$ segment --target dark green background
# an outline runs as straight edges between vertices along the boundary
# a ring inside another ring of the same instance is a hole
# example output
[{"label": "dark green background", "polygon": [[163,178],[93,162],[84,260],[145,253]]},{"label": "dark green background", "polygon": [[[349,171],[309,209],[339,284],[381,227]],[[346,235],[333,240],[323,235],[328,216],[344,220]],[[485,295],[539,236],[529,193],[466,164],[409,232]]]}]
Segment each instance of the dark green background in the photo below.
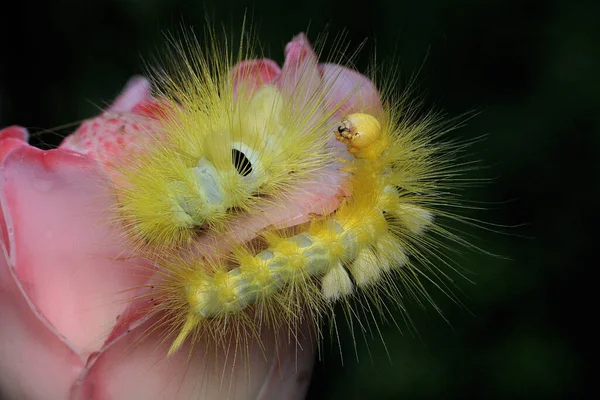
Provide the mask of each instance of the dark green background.
[{"label": "dark green background", "polygon": [[[443,109],[451,116],[474,110],[481,112],[455,135],[470,139],[486,133],[488,138],[474,147],[473,159],[482,159],[485,167],[471,176],[492,178],[484,187],[465,192],[466,198],[486,201],[490,210],[472,215],[489,222],[516,227],[499,229],[505,234],[474,231],[476,244],[507,259],[469,252],[459,259],[474,284],[459,279],[460,296],[468,311],[441,295],[435,296],[450,325],[443,321],[431,308],[424,312],[413,304],[411,310],[419,335],[400,334],[395,326],[382,327],[390,358],[378,340],[358,340],[359,363],[355,358],[351,336],[342,331],[343,367],[335,347],[326,342],[325,360],[316,366],[309,399],[408,398],[418,397],[463,398],[550,397],[587,396],[586,362],[591,362],[591,349],[584,337],[595,321],[591,283],[597,262],[584,256],[597,246],[592,228],[597,202],[594,191],[598,170],[600,83],[600,7],[596,1],[444,1],[436,0],[384,1],[379,0],[322,2],[318,0],[251,2],[225,0],[207,4],[194,0],[149,0],[32,2],[27,0],[12,2],[12,11],[2,5],[0,31],[0,125],[21,124],[36,132],[96,115],[119,91],[129,77],[143,71],[142,59],[148,59],[162,47],[164,31],[177,31],[182,21],[202,35],[205,15],[236,32],[247,9],[268,55],[281,62],[284,43],[309,25],[311,40],[327,26],[333,35],[345,29],[353,46],[370,38],[356,63],[364,71],[375,48],[380,61],[395,58],[401,74],[399,89],[420,68],[418,92],[427,104]],[[46,132],[32,140],[37,146],[57,145],[59,136]]]}]

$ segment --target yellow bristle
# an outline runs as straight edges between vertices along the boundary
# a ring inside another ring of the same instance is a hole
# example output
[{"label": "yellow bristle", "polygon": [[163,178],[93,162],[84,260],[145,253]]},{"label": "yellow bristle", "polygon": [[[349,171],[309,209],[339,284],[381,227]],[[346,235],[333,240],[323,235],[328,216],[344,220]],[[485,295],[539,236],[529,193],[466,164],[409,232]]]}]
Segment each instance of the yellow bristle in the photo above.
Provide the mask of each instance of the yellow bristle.
[{"label": "yellow bristle", "polygon": [[[120,224],[125,227],[128,240],[136,245],[159,269],[162,280],[150,293],[157,301],[155,312],[166,316],[159,321],[169,325],[170,355],[182,347],[185,341],[208,341],[215,346],[226,333],[240,333],[248,340],[261,340],[258,333],[264,329],[293,332],[309,321],[320,336],[319,324],[336,303],[357,299],[375,303],[374,310],[385,313],[384,299],[403,309],[403,296],[420,296],[431,301],[419,280],[436,267],[438,240],[431,233],[445,235],[456,243],[462,240],[447,233],[438,220],[453,216],[438,205],[455,203],[452,178],[462,172],[452,164],[460,149],[437,141],[448,128],[435,117],[414,118],[415,109],[405,108],[406,100],[383,96],[383,108],[375,114],[367,99],[355,99],[364,109],[344,115],[344,100],[332,105],[327,99],[331,84],[315,90],[310,76],[301,76],[295,88],[278,89],[275,85],[264,85],[256,92],[245,86],[234,88],[230,70],[236,62],[251,55],[243,48],[236,59],[230,51],[213,47],[205,54],[193,45],[175,47],[178,61],[157,78],[157,95],[167,108],[160,122],[160,135],[142,144],[147,147],[136,158],[118,166],[120,177],[116,189]],[[272,225],[261,229],[250,239],[232,232],[243,216],[266,218],[264,207],[289,200],[292,205],[303,200],[290,197],[299,184],[324,185],[319,179],[328,173],[339,174],[345,181],[339,186],[337,209],[313,216],[283,230]],[[347,146],[334,147],[336,139]]]}]

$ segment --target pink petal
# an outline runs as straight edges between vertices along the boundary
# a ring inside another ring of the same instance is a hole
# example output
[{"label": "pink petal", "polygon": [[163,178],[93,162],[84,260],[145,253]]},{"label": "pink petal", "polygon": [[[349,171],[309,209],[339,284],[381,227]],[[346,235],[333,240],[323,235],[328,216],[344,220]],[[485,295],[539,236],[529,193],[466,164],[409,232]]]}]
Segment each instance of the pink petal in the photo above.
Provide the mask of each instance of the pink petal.
[{"label": "pink petal", "polygon": [[381,114],[382,110],[382,106],[379,94],[374,84],[365,76],[355,71],[336,64],[319,64],[319,70],[322,74],[323,84],[327,89],[329,104],[339,107],[341,104],[340,117],[347,114],[358,112],[369,113],[376,116]]},{"label": "pink petal", "polygon": [[62,142],[59,148],[75,151],[95,160],[109,170],[123,158],[128,156],[142,148],[139,144],[140,140],[159,131],[159,126],[156,120],[131,113],[118,114],[107,112],[97,117],[84,121],[77,130]]},{"label": "pink petal", "polygon": [[9,265],[6,252],[0,255],[0,393],[8,399],[44,400],[49,399],[67,399],[71,385],[83,369],[84,363],[76,353],[53,332],[24,296],[23,289],[15,279],[14,272]]},{"label": "pink petal", "polygon": [[272,364],[270,373],[266,378],[262,387],[257,397],[257,400],[275,400],[284,399],[297,400],[304,399],[310,383],[314,361],[314,353],[312,349],[313,344],[305,339],[299,345],[293,341],[281,344],[277,352],[279,356]]},{"label": "pink petal", "polygon": [[232,70],[234,89],[237,93],[238,88],[242,87],[245,94],[250,94],[263,85],[267,84],[274,80],[281,72],[281,70],[277,64],[273,60],[267,59],[257,59],[253,60],[243,61],[235,65]]},{"label": "pink petal", "polygon": [[124,260],[127,256],[113,227],[108,225],[112,217],[109,211],[113,203],[110,190],[104,178],[98,173],[97,165],[85,157],[63,150],[42,151],[29,146],[20,146],[9,153],[2,166],[2,177],[0,197],[8,232],[10,265],[30,301],[77,352],[84,357],[100,348],[126,305],[124,301],[132,295],[123,291],[137,286],[145,281],[144,274],[134,268],[134,262]]},{"label": "pink petal", "polygon": [[128,156],[141,148],[138,144],[141,139],[157,133],[159,129],[158,117],[163,114],[164,110],[160,103],[151,96],[149,83],[145,78],[135,77],[129,81],[123,92],[107,110],[101,116],[84,121],[75,132],[64,139],[59,148],[71,150],[85,155],[95,160],[110,171],[116,162],[124,157]]},{"label": "pink petal", "polygon": [[313,99],[313,95],[318,88],[321,82],[321,77],[317,67],[317,56],[310,44],[307,38],[304,34],[299,34],[292,39],[285,47],[285,59],[280,76],[275,80],[278,86],[284,95],[288,98],[293,99],[298,109],[300,109]]},{"label": "pink petal", "polygon": [[256,341],[242,346],[243,350],[235,353],[232,348],[228,355],[224,350],[207,349],[204,342],[195,344],[191,358],[189,343],[170,358],[165,358],[169,343],[163,341],[162,330],[153,329],[150,321],[119,340],[105,350],[82,376],[73,392],[75,400],[108,400],[112,399],[145,400],[163,399],[167,400],[187,399],[208,400],[231,399],[260,399],[264,400],[287,399],[292,400],[304,398],[313,360],[311,341],[306,337],[299,346],[293,338],[289,344],[286,340],[276,348],[275,340],[264,340],[264,351]]},{"label": "pink petal", "polygon": [[162,119],[166,118],[167,114],[166,110],[167,105],[164,103],[156,99],[152,99],[150,100],[139,103],[132,109],[132,113],[140,116],[155,119]]},{"label": "pink petal", "polygon": [[164,279],[163,275],[157,272],[156,267],[151,265],[149,261],[142,260],[140,266],[144,265],[148,277],[144,285],[140,287],[132,293],[131,298],[123,312],[119,315],[115,324],[110,334],[107,338],[104,347],[99,351],[101,352],[126,335],[144,323],[155,315],[155,304],[152,298],[151,293],[153,289],[153,284],[158,284],[160,280]]},{"label": "pink petal", "polygon": [[[19,126],[12,126],[0,130],[0,166],[7,154],[15,148],[20,146],[27,145],[28,133],[26,129]],[[0,221],[0,236],[2,248],[6,249],[8,241],[8,236],[6,224],[3,217]]]},{"label": "pink petal", "polygon": [[123,91],[108,109],[109,112],[120,113],[131,112],[138,104],[152,100],[152,97],[150,91],[150,84],[147,79],[137,76],[130,79],[127,83]]},{"label": "pink petal", "polygon": [[10,137],[5,139],[0,140],[0,163],[10,151],[19,146],[25,145],[28,144],[19,139],[15,139],[15,138]]},{"label": "pink petal", "polygon": [[14,125],[14,126],[7,127],[0,130],[0,141],[10,138],[17,139],[27,143],[28,138],[28,134],[27,129],[19,126]]},{"label": "pink petal", "polygon": [[26,144],[28,137],[28,133],[26,129],[22,127],[18,126],[10,126],[0,130],[0,164],[4,158],[13,148]]}]

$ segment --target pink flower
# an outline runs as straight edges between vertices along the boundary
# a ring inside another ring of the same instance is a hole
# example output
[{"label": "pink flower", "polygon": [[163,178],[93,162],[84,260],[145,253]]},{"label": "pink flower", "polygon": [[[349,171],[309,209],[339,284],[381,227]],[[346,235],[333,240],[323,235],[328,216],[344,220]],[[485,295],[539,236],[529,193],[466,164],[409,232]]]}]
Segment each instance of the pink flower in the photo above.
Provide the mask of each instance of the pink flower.
[{"label": "pink flower", "polygon": [[[296,342],[265,343],[265,348],[250,345],[248,359],[243,363],[226,360],[218,369],[199,343],[191,358],[188,345],[170,358],[164,358],[169,344],[161,342],[161,330],[148,330],[152,323],[128,290],[147,283],[152,278],[144,261],[123,246],[116,228],[107,224],[114,203],[109,172],[113,159],[130,156],[135,149],[132,132],[154,131],[158,123],[153,117],[160,113],[160,105],[150,94],[148,81],[137,77],[101,116],[85,122],[55,150],[42,151],[27,144],[27,130],[14,126],[0,130],[0,202],[1,208],[0,233],[3,255],[0,260],[0,395],[12,399],[82,399],[86,400],[224,398],[296,399],[304,397],[313,360],[312,343],[301,343],[302,352]],[[369,80],[356,72],[331,64],[317,64],[317,58],[304,35],[298,35],[286,47],[286,60],[281,70],[272,60],[250,60],[235,66],[233,73],[237,79],[249,79],[255,87],[274,81],[284,93],[296,83],[299,69],[312,74],[316,87],[335,77],[329,93],[333,102],[345,99],[353,90],[375,110],[380,107],[378,94]],[[353,103],[350,98],[342,111],[347,112],[366,105]]]}]

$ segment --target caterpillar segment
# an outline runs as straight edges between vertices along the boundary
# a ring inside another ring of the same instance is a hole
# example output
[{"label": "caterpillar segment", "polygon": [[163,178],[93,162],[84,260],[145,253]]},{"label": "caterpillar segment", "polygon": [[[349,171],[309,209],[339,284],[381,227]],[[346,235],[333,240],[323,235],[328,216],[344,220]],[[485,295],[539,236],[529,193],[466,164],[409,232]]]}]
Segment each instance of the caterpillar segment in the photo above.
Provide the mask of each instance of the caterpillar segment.
[{"label": "caterpillar segment", "polygon": [[[215,261],[198,257],[186,261],[183,274],[181,266],[165,268],[174,272],[165,284],[166,299],[161,306],[178,327],[176,337],[171,346],[170,353],[176,352],[189,335],[197,338],[199,330],[215,321],[248,318],[253,313],[261,315],[270,314],[266,319],[296,327],[303,322],[303,313],[307,312],[316,320],[335,303],[360,290],[370,291],[378,284],[383,284],[389,273],[409,263],[407,251],[432,221],[432,214],[410,196],[402,197],[400,187],[403,176],[394,171],[398,154],[386,154],[397,141],[393,136],[398,134],[388,122],[382,123],[370,114],[351,114],[342,120],[333,133],[339,141],[345,144],[351,157],[344,159],[343,169],[350,171],[348,182],[351,192],[334,212],[314,218],[309,222],[287,231],[264,230],[260,237],[262,245],[256,246],[243,243],[232,248],[230,257]],[[171,289],[177,285],[182,289],[178,292]]]}]

